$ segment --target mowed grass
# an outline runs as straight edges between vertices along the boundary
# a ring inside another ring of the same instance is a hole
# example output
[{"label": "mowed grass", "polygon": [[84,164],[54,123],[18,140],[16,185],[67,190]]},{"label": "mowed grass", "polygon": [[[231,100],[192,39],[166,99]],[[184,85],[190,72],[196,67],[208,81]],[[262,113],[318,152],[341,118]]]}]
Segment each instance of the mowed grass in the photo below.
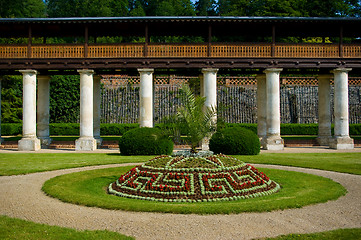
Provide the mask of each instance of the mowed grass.
[{"label": "mowed grass", "polygon": [[361,228],[355,228],[353,229],[340,229],[336,230],[317,233],[307,234],[294,234],[284,235],[274,238],[265,238],[262,240],[357,240],[361,239]]},{"label": "mowed grass", "polygon": [[280,184],[282,189],[277,193],[268,196],[244,200],[220,202],[184,203],[167,203],[125,198],[107,194],[106,190],[108,186],[123,174],[133,167],[122,167],[120,168],[114,168],[88,171],[62,175],[49,180],[43,185],[43,191],[47,194],[62,201],[81,205],[111,209],[116,209],[130,211],[156,212],[189,214],[193,213],[198,214],[228,214],[246,212],[260,212],[291,208],[298,208],[303,206],[327,201],[332,199],[336,199],[346,193],[346,190],[339,184],[329,179],[309,174],[271,169],[259,169],[273,180]]},{"label": "mowed grass", "polygon": [[263,153],[259,155],[253,156],[234,156],[241,160],[248,163],[271,164],[279,165],[300,167],[318,169],[339,172],[355,174],[361,175],[361,152],[343,153],[336,152],[334,153]]},{"label": "mowed grass", "polygon": [[121,156],[120,154],[108,153],[76,153],[71,153],[0,153],[0,175],[15,175],[24,174],[54,170],[72,168],[88,166],[101,165],[120,163],[132,163],[145,162],[151,159],[153,156]]},{"label": "mowed grass", "polygon": [[[39,153],[0,153],[0,175],[11,175],[24,174],[61,169],[98,165],[121,163],[132,163],[145,162],[153,158],[150,156],[121,156],[120,154],[102,153],[73,153],[59,153],[55,154]],[[271,164],[309,168],[356,174],[361,175],[361,152],[347,153],[340,153],[337,152],[333,153],[264,153],[254,156],[234,156],[247,163]]]},{"label": "mowed grass", "polygon": [[35,223],[23,220],[17,219],[12,218],[4,216],[0,216],[0,239],[27,240],[56,240],[60,239],[75,240],[83,239],[81,240],[93,240],[97,239],[108,240],[130,240],[135,238],[125,236],[118,233],[107,231],[78,231],[73,229],[47,225]]}]

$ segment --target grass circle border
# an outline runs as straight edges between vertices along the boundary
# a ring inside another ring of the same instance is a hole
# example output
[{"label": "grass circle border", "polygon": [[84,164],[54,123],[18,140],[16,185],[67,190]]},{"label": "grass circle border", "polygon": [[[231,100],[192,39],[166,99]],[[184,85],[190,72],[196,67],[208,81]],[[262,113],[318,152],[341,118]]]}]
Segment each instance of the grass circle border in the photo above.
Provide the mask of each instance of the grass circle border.
[{"label": "grass circle border", "polygon": [[277,193],[261,197],[231,201],[212,202],[190,203],[158,202],[126,198],[108,194],[106,190],[109,184],[114,181],[122,174],[130,170],[133,166],[127,166],[121,167],[84,171],[67,174],[55,177],[45,182],[42,189],[46,194],[65,202],[92,207],[97,207],[106,209],[119,210],[142,212],[155,212],[185,214],[233,214],[245,212],[263,212],[293,208],[298,208],[312,204],[321,203],[336,199],[346,194],[346,190],[342,185],[327,178],[315,175],[304,173],[274,169],[258,168],[281,185],[281,190]]}]

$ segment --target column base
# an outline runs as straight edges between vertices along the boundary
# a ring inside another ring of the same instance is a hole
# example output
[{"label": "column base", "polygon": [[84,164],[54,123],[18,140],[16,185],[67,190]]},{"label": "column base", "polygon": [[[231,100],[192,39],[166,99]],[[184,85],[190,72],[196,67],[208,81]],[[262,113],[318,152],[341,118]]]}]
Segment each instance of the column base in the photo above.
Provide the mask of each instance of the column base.
[{"label": "column base", "polygon": [[78,151],[93,151],[97,149],[97,141],[93,138],[83,138],[81,137],[75,141],[75,150]]},{"label": "column base", "polygon": [[329,146],[330,142],[332,139],[332,137],[330,136],[318,136],[317,139],[316,139],[320,146]]},{"label": "column base", "polygon": [[97,145],[97,146],[101,146],[103,141],[104,140],[100,137],[94,137],[95,141],[96,139]]},{"label": "column base", "polygon": [[202,151],[209,151],[209,142],[210,138],[206,137],[202,139],[201,143],[201,147]]},{"label": "column base", "polygon": [[22,138],[22,139],[18,141],[18,151],[37,151],[41,149],[41,144],[39,139],[37,138]]},{"label": "column base", "polygon": [[38,137],[38,140],[39,138],[41,144],[41,148],[49,148],[50,145],[52,141],[52,138],[48,137]]},{"label": "column base", "polygon": [[340,150],[345,150],[354,149],[354,140],[352,138],[348,137],[335,137],[331,139],[329,143],[330,148]]},{"label": "column base", "polygon": [[262,139],[262,146],[264,150],[284,150],[284,140],[280,137],[267,137],[269,138]]}]

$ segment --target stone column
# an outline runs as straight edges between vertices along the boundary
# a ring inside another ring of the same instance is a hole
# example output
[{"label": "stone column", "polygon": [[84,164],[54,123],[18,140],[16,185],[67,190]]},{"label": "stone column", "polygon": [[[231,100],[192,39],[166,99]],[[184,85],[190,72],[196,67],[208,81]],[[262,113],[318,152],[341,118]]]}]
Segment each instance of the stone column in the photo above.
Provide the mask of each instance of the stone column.
[{"label": "stone column", "polygon": [[[201,83],[203,82],[201,89],[201,94],[204,94],[205,100],[205,108],[216,108],[217,106],[217,75],[218,69],[214,68],[203,68],[202,70],[203,76],[203,80]],[[202,150],[209,150],[209,138],[205,137],[202,141]],[[217,116],[215,116],[212,120],[212,124],[216,125],[217,123]]]},{"label": "stone column", "polygon": [[97,144],[96,140],[94,139],[93,130],[93,76],[94,72],[93,70],[83,69],[78,71],[80,75],[80,138],[76,140],[75,145],[75,151],[91,151],[96,150]]},{"label": "stone column", "polygon": [[100,128],[101,108],[100,109],[101,102],[101,86],[100,82],[101,80],[101,76],[94,76],[94,86],[93,90],[94,100],[93,111],[94,133],[94,138],[96,139],[97,143],[97,144],[99,147],[102,143],[102,139],[100,136]]},{"label": "stone column", "polygon": [[260,139],[261,145],[263,145],[263,141],[265,141],[267,134],[267,123],[266,119],[267,115],[267,96],[266,79],[266,75],[262,74],[263,75],[257,75],[256,80],[257,78],[257,131],[259,139]]},{"label": "stone column", "polygon": [[1,96],[2,84],[1,86],[2,82],[2,78],[0,76],[0,146],[3,141],[3,138],[1,138]]},{"label": "stone column", "polygon": [[272,68],[264,71],[266,75],[266,87],[267,91],[266,95],[267,103],[266,115],[267,119],[267,123],[266,138],[263,144],[263,148],[267,150],[284,150],[284,144],[283,140],[280,135],[280,72],[284,69]]},{"label": "stone column", "polygon": [[349,102],[348,95],[348,73],[352,69],[343,68],[339,68],[332,71],[334,75],[334,113],[335,117],[334,122],[334,138],[330,142],[330,148],[339,149],[354,149],[354,144],[353,140],[349,136],[349,113],[348,100]]},{"label": "stone column", "polygon": [[137,69],[140,74],[140,127],[148,127],[152,128],[153,126],[153,75],[154,69]]},{"label": "stone column", "polygon": [[37,135],[40,140],[42,148],[48,148],[52,140],[50,137],[49,124],[49,113],[50,91],[50,81],[49,83],[50,77],[48,76],[39,76],[37,77],[38,83],[38,90],[37,113]]},{"label": "stone column", "polygon": [[37,70],[19,70],[23,75],[23,134],[22,139],[18,141],[18,151],[36,151],[40,149],[41,145],[39,140],[36,135],[36,80]]},{"label": "stone column", "polygon": [[321,75],[319,76],[318,77],[318,136],[317,140],[320,145],[323,146],[328,146],[331,138],[331,109],[330,105],[331,99],[330,95],[331,91],[330,84],[330,80],[332,77],[332,75]]}]

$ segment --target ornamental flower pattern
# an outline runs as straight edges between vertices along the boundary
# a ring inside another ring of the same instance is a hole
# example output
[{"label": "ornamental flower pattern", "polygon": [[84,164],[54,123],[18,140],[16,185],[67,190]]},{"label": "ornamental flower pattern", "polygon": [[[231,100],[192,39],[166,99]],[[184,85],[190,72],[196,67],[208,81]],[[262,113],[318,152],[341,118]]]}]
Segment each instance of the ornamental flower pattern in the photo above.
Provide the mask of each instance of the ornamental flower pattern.
[{"label": "ornamental flower pattern", "polygon": [[220,154],[208,157],[181,157],[159,156],[142,165],[133,168],[108,187],[108,192],[119,196],[144,200],[170,202],[192,202],[225,201],[243,199],[268,195],[278,191],[280,187],[277,183],[269,179],[265,174],[254,167],[235,158]]}]

